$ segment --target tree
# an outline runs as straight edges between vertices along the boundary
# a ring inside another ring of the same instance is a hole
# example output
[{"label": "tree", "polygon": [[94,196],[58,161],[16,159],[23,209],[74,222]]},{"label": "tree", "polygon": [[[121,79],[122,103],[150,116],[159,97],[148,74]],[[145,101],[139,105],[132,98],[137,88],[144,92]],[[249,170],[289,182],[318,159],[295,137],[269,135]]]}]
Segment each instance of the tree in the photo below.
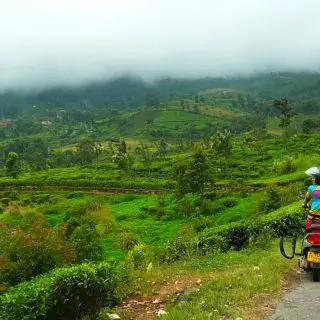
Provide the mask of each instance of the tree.
[{"label": "tree", "polygon": [[157,152],[160,157],[166,156],[164,155],[167,153],[168,145],[164,138],[162,138],[159,143],[158,145],[157,143]]},{"label": "tree", "polygon": [[267,150],[267,145],[264,140],[265,140],[266,136],[266,131],[265,131],[261,128],[259,129],[255,129],[244,134],[243,144],[247,146],[251,149],[257,151],[258,154],[262,156],[266,154]]},{"label": "tree", "polygon": [[131,156],[129,155],[125,153],[126,154],[119,153],[115,153],[112,157],[112,161],[117,164],[118,168],[122,170],[128,171],[132,168],[133,164],[133,160]]},{"label": "tree", "polygon": [[186,173],[187,171],[188,165],[186,161],[179,161],[174,165],[173,172],[173,176],[175,183],[175,187],[177,196],[180,198],[182,197],[190,191],[189,188],[189,181],[188,177]]},{"label": "tree", "polygon": [[222,167],[222,158],[224,161],[224,174],[229,174],[228,167],[229,167],[229,163],[232,153],[232,144],[231,139],[232,135],[230,130],[225,130],[221,132],[217,131],[216,135],[211,138],[212,142],[211,147],[214,153],[219,157],[220,157],[220,167]]},{"label": "tree", "polygon": [[217,131],[216,135],[211,138],[212,142],[212,148],[215,152],[217,154],[226,158],[227,157],[231,155],[232,148],[231,137],[231,131],[229,130],[225,130],[223,131]]},{"label": "tree", "polygon": [[239,94],[238,97],[238,104],[239,108],[244,109],[245,105],[245,98],[243,97],[244,96]]},{"label": "tree", "polygon": [[149,168],[150,165],[152,161],[153,157],[152,153],[147,145],[140,141],[140,146],[135,149],[135,153],[139,156],[140,156],[145,167],[145,168]]},{"label": "tree", "polygon": [[197,114],[199,114],[200,111],[198,105],[195,104],[193,107],[193,112]]},{"label": "tree", "polygon": [[185,111],[185,100],[181,99],[180,102],[180,106],[182,111]]},{"label": "tree", "polygon": [[17,153],[15,152],[9,152],[9,153],[7,157],[5,165],[6,169],[7,175],[12,177],[16,179],[19,175],[21,172],[21,166],[19,161],[19,157]]},{"label": "tree", "polygon": [[197,146],[193,152],[192,157],[187,174],[188,174],[189,180],[190,190],[192,193],[196,193],[200,195],[201,199],[203,199],[204,191],[207,184],[211,182],[211,178],[209,170],[209,166],[207,161],[207,157],[205,152],[201,146]]},{"label": "tree", "polygon": [[273,105],[274,107],[280,111],[280,122],[279,126],[282,128],[287,128],[290,124],[295,114],[292,106],[289,102],[287,98],[282,98],[278,100],[274,100]]},{"label": "tree", "polygon": [[147,107],[155,107],[157,109],[161,108],[160,107],[160,101],[157,95],[155,94],[149,94],[146,99],[146,103]]},{"label": "tree", "polygon": [[305,133],[310,133],[314,131],[318,131],[320,128],[320,121],[317,119],[307,119],[302,122],[302,131]]},{"label": "tree", "polygon": [[201,146],[196,146],[192,154],[192,160],[188,162],[180,161],[175,164],[173,172],[176,185],[176,191],[178,196],[182,197],[188,193],[193,193],[199,195],[202,203],[205,188],[212,180],[210,174],[209,167],[207,159],[207,155]]},{"label": "tree", "polygon": [[119,146],[118,150],[120,154],[126,154],[127,152],[127,146],[125,140],[121,140]]},{"label": "tree", "polygon": [[80,158],[79,160],[81,164],[91,164],[96,156],[95,147],[95,143],[93,140],[89,139],[84,139],[82,140],[81,140],[78,147],[79,157]]}]

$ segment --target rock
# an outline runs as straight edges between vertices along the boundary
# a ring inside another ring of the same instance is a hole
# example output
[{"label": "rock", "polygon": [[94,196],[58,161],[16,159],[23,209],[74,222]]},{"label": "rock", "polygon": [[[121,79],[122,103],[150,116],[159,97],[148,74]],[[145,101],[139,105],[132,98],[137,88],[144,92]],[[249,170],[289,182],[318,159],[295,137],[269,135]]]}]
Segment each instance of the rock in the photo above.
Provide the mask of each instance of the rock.
[{"label": "rock", "polygon": [[198,285],[201,285],[202,281],[201,279],[198,279],[198,281],[197,279],[195,283]]},{"label": "rock", "polygon": [[154,304],[158,304],[162,302],[158,299],[155,299],[152,303]]},{"label": "rock", "polygon": [[167,314],[167,312],[166,311],[161,309],[161,311],[160,309],[157,313],[157,316],[160,317]]},{"label": "rock", "polygon": [[120,319],[120,316],[118,314],[114,313],[112,314],[107,314],[109,318],[109,319],[113,320]]}]

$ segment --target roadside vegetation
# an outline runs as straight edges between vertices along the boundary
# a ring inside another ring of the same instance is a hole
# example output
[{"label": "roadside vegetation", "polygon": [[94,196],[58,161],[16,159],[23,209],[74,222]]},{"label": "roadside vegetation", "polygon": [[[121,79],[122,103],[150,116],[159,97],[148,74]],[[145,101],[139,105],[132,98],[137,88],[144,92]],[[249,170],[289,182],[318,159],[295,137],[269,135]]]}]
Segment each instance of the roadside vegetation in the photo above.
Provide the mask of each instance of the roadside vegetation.
[{"label": "roadside vegetation", "polygon": [[[164,84],[162,93],[149,92],[144,102],[142,96],[132,98],[136,104],[122,109],[102,106],[60,109],[52,108],[48,119],[40,104],[33,112],[36,119],[32,119],[22,112],[15,115],[0,128],[0,144],[2,159],[0,165],[0,319],[43,319],[94,320],[111,319],[117,314],[123,319],[156,319],[159,313],[165,319],[263,319],[283,290],[296,272],[291,261],[283,260],[278,252],[276,240],[280,235],[290,236],[301,231],[304,216],[299,207],[308,183],[303,172],[310,166],[318,165],[318,119],[313,113],[318,107],[317,95],[310,89],[311,98],[299,91],[294,97],[273,99],[266,98],[268,90],[280,94],[291,92],[285,84],[281,90],[256,88],[255,82],[238,81],[231,87],[222,82],[219,88],[207,86],[207,82],[183,90],[177,84],[177,96],[168,98]],[[281,84],[284,76],[273,80]],[[314,83],[311,75],[305,83]],[[259,83],[266,84],[265,79],[259,78]]]}]

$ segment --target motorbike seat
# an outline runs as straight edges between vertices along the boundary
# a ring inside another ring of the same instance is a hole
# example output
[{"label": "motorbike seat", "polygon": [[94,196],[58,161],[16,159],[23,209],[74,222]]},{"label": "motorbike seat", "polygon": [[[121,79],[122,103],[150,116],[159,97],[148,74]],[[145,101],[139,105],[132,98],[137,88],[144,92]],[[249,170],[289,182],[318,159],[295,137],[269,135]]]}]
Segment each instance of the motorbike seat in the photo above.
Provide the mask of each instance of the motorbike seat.
[{"label": "motorbike seat", "polygon": [[320,224],[318,223],[312,223],[310,227],[306,229],[306,232],[319,231],[320,233]]}]

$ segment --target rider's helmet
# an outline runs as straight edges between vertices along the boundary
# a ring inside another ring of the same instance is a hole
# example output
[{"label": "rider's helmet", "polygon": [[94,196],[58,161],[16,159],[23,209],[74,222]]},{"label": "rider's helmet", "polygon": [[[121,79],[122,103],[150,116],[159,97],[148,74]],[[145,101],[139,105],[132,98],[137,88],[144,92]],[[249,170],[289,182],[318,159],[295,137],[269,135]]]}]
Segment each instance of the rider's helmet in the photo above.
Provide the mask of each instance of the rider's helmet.
[{"label": "rider's helmet", "polygon": [[309,176],[315,177],[320,176],[320,167],[318,166],[316,167],[312,167],[305,171],[305,173]]},{"label": "rider's helmet", "polygon": [[318,185],[320,185],[320,167],[312,167],[305,171],[305,172],[307,175],[315,179],[315,183]]}]

